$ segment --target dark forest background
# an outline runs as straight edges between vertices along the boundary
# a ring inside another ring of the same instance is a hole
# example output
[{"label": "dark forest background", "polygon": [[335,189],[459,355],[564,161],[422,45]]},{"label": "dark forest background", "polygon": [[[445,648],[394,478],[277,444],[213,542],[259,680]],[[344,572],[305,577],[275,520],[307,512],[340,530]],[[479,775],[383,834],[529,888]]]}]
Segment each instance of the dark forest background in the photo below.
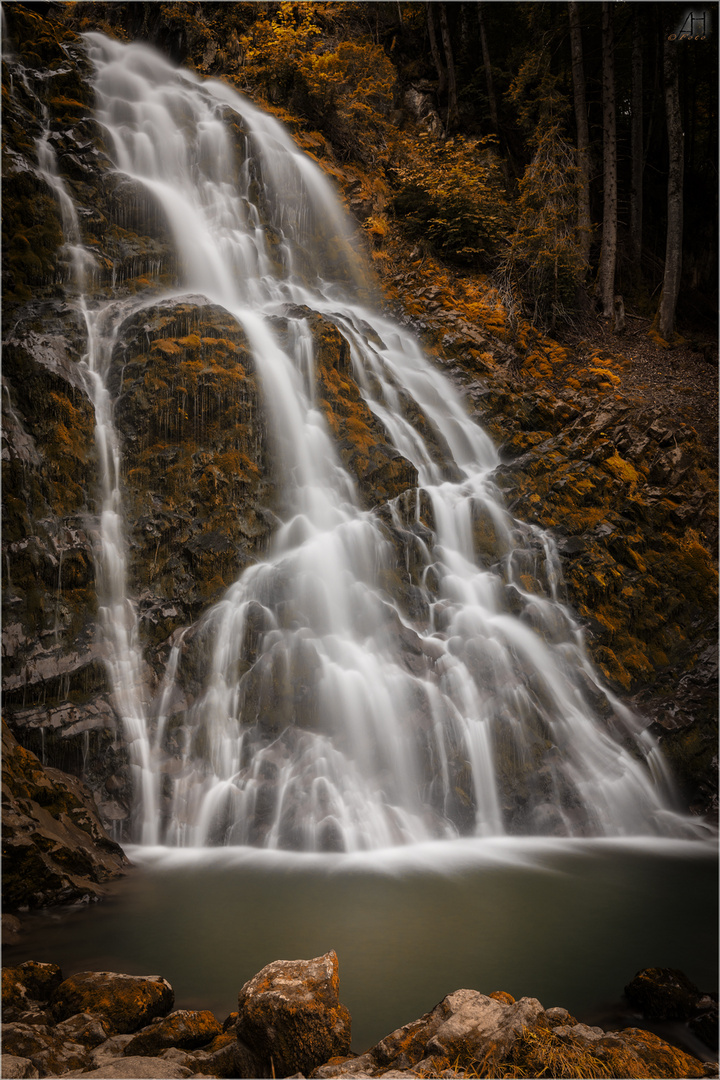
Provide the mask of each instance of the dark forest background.
[{"label": "dark forest background", "polygon": [[[90,24],[105,18],[116,33],[154,41],[177,61],[229,79],[323,133],[340,159],[355,159],[391,187],[387,210],[409,236],[448,262],[489,272],[533,321],[549,326],[582,317],[590,308],[618,321],[626,307],[654,320],[654,332],[670,343],[675,332],[711,331],[717,319],[717,166],[718,8],[674,3],[341,3],[82,3],[73,9]],[[418,125],[402,123],[410,108]]]}]

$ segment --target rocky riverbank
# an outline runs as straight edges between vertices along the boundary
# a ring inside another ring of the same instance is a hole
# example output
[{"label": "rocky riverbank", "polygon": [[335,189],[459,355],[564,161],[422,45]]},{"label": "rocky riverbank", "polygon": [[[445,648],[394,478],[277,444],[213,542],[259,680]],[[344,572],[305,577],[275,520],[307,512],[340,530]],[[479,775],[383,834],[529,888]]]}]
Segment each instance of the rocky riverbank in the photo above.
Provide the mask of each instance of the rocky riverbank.
[{"label": "rocky riverbank", "polygon": [[[540,1075],[599,1077],[717,1077],[717,1063],[700,1060],[639,1026],[611,1032],[579,1022],[562,1007],[545,1008],[535,997],[516,999],[501,990],[487,995],[471,989],[456,990],[420,1018],[396,1030],[360,1056],[351,1052],[351,1016],[339,999],[338,956],[331,952],[309,961],[277,961],[266,966],[239,990],[238,1009],[221,1023],[210,1011],[175,1009],[173,989],[161,976],[135,976],[103,972],[83,972],[64,979],[57,965],[29,962],[2,971],[2,996],[4,1016],[2,1074],[6,1079],[55,1076],[111,1078],[252,1077],[523,1077]],[[717,1047],[717,1000],[699,991],[678,971],[650,969],[639,973],[626,988],[626,997],[639,1016],[681,1019],[708,1045]]]}]

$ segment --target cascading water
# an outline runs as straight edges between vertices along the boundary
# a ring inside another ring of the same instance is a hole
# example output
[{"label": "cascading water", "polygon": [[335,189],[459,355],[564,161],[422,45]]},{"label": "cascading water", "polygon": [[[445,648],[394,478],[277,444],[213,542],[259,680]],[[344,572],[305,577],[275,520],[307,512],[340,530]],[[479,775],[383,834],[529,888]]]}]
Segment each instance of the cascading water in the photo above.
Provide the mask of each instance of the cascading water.
[{"label": "cascading water", "polygon": [[[307,850],[359,850],[466,834],[486,837],[514,832],[568,835],[689,834],[689,824],[670,809],[669,787],[660,755],[631,713],[602,687],[583,649],[581,632],[559,597],[560,568],[551,538],[512,519],[502,507],[491,478],[499,459],[489,439],[467,416],[453,387],[430,365],[409,333],[360,301],[363,274],[349,244],[347,225],[325,177],[275,121],[226,86],[177,71],[150,49],[89,34],[85,40],[94,66],[97,113],[115,169],[143,185],[168,222],[178,255],[181,288],[229,311],[242,329],[254,355],[283,492],[281,519],[266,558],[246,571],[204,618],[213,643],[203,690],[185,717],[181,753],[165,744],[166,706],[182,660],[181,642],[175,640],[153,719],[142,706],[141,665],[127,599],[119,501],[119,464],[104,373],[110,362],[112,335],[96,333],[99,312],[88,312],[88,378],[98,418],[98,443],[104,479],[100,583],[113,686],[139,771],[143,841],[192,846],[218,843]],[[365,510],[315,395],[314,315],[337,328],[348,346],[353,378],[394,448],[417,471],[417,484],[379,510]],[[484,560],[474,540],[479,522],[490,523],[500,554]],[[400,539],[413,585],[400,594],[392,585]],[[537,583],[528,586],[527,561],[536,563]],[[95,355],[100,340],[107,345],[102,362]]]},{"label": "cascading water", "polygon": [[112,416],[113,406],[107,387],[107,377],[116,335],[121,324],[112,302],[93,310],[89,309],[86,291],[95,269],[94,256],[84,245],[76,208],[58,171],[47,128],[37,145],[40,172],[54,193],[60,206],[65,244],[71,270],[70,276],[87,333],[87,348],[80,365],[85,386],[95,414],[95,441],[101,481],[101,513],[95,539],[95,563],[99,605],[98,612],[116,710],[122,720],[133,766],[138,775],[137,787],[142,791],[143,819],[141,834],[143,842],[158,841],[157,824],[156,788],[151,769],[143,700],[142,660],[137,639],[137,617],[127,591],[126,544],[121,506],[120,481],[120,450]]}]

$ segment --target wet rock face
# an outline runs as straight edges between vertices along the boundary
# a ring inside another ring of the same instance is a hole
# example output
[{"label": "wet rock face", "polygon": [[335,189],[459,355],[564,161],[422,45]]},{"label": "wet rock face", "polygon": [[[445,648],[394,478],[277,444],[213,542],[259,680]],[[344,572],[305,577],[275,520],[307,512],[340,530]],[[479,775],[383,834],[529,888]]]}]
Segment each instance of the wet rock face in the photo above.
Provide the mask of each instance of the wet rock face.
[{"label": "wet rock face", "polygon": [[131,318],[124,326],[112,363],[117,390],[116,423],[123,443],[125,487],[131,556],[130,577],[138,590],[141,625],[150,645],[165,641],[179,626],[189,626],[208,604],[218,599],[246,565],[262,555],[271,531],[274,488],[254,362],[239,326],[225,311],[190,301],[181,303],[164,302]]},{"label": "wet rock face", "polygon": [[332,1057],[349,1053],[351,1036],[350,1012],[339,1002],[339,980],[337,955],[331,952],[310,961],[277,961],[268,965],[241,989],[238,1001],[237,1036],[276,1076],[287,1076],[297,1072],[306,1075]]},{"label": "wet rock face", "polygon": [[[552,390],[532,367],[519,375],[509,373],[502,345],[491,343],[492,352],[503,367],[489,366],[478,380],[475,363],[466,349],[444,360],[452,377],[464,388],[471,408],[499,445],[504,462],[494,477],[509,510],[522,520],[548,528],[558,546],[568,600],[585,627],[588,649],[610,687],[631,700],[662,745],[685,802],[695,813],[717,814],[717,573],[714,554],[717,538],[716,471],[707,448],[685,424],[670,425],[655,406],[613,393],[621,377],[591,365],[584,375],[580,360],[568,350],[553,372]],[[590,383],[603,377],[616,380],[603,391]],[[622,367],[619,357],[607,357],[594,363]]]},{"label": "wet rock face", "polygon": [[365,402],[353,377],[349,345],[334,326],[314,315],[310,321],[316,353],[316,391],[328,425],[336,439],[343,464],[357,479],[360,495],[368,507],[379,506],[417,484],[417,469],[392,447],[386,431]]},{"label": "wet rock face", "polygon": [[75,321],[64,317],[58,303],[27,307],[4,344],[3,443],[4,558],[3,563],[3,689],[6,704],[18,707],[58,701],[72,694],[79,703],[105,687],[104,673],[94,644],[95,584],[89,512],[96,478],[93,431],[94,419],[78,365],[81,341]]},{"label": "wet rock face", "polygon": [[27,905],[32,907],[102,896],[104,884],[123,873],[128,864],[119,846],[112,841],[99,822],[89,790],[77,779],[54,769],[43,769],[36,757],[19,745],[3,722],[2,773],[3,883],[5,905],[11,908]]}]

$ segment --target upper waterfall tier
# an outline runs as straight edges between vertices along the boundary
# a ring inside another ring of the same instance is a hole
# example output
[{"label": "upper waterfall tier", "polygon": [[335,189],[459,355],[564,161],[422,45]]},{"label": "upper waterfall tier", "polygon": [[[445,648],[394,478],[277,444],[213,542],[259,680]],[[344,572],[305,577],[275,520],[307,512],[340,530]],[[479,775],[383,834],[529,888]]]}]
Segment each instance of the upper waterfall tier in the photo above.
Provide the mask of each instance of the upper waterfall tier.
[{"label": "upper waterfall tier", "polygon": [[[101,383],[94,398],[106,444],[135,457],[124,480],[125,492],[172,444],[192,458],[199,487],[188,518],[206,513],[201,501],[217,497],[217,475],[189,439],[211,430],[253,497],[272,486],[272,535],[267,547],[192,628],[177,631],[166,644],[167,668],[154,700],[143,686],[141,647],[130,616],[137,583],[107,564],[118,552],[122,467],[106,453],[100,533],[98,583],[110,672],[137,779],[137,836],[147,842],[181,845],[240,844],[307,850],[359,850],[461,835],[686,835],[691,825],[671,809],[670,787],[661,755],[636,718],[604,687],[585,653],[581,631],[563,600],[560,568],[552,537],[509,516],[492,481],[499,458],[490,438],[469,418],[455,389],[427,360],[412,335],[374,310],[349,223],[329,182],[277,121],[220,82],[205,82],[173,67],[147,46],[123,44],[95,33],[86,36],[100,123],[114,171],[140,188],[171,239],[178,273],[170,288],[150,273],[148,291],[127,305],[82,294],[88,330],[88,368]],[[172,333],[180,303],[184,319],[201,308],[231,316],[223,331]],[[161,434],[137,419],[149,414],[148,396],[168,394],[172,383]],[[119,438],[103,395],[119,392],[115,413],[126,435]],[[214,532],[215,545],[233,542]]]}]

